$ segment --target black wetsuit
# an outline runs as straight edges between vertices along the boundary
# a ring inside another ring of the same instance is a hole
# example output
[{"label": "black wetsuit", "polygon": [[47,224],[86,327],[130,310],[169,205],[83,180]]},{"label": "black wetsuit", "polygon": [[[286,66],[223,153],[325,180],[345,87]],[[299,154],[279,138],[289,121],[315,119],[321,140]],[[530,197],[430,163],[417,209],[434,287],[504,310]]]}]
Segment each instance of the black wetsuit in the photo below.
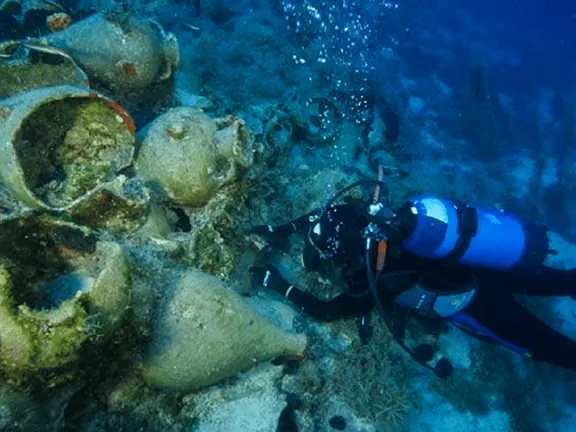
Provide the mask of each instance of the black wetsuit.
[{"label": "black wetsuit", "polygon": [[[475,294],[462,312],[493,333],[500,339],[525,351],[535,359],[547,362],[576,371],[576,341],[556,331],[526,309],[514,298],[514,294],[537,296],[574,296],[576,292],[576,271],[557,270],[544,267],[528,271],[499,271],[449,265],[440,261],[419,258],[396,250],[388,259],[386,266],[378,281],[379,300],[386,305],[393,305],[396,297],[417,282],[434,292],[457,291],[459,287],[468,287],[474,284]],[[306,268],[322,271],[334,271],[334,265],[342,269],[342,277],[348,291],[328,301],[320,299],[283,281],[281,277],[270,287],[281,293],[306,313],[320,320],[333,320],[345,317],[362,316],[375,306],[375,299],[369,295],[358,297],[348,294],[366,290],[367,278],[365,259],[362,250],[365,244],[363,230],[367,223],[363,218],[361,208],[349,205],[338,206],[337,217],[331,221],[340,224],[340,228],[332,231],[338,233],[337,249],[325,255],[321,252],[329,243],[315,246],[307,235],[304,256]],[[314,212],[288,224],[275,227],[267,227],[267,232],[277,237],[287,235],[300,230],[309,230],[317,221]]]}]

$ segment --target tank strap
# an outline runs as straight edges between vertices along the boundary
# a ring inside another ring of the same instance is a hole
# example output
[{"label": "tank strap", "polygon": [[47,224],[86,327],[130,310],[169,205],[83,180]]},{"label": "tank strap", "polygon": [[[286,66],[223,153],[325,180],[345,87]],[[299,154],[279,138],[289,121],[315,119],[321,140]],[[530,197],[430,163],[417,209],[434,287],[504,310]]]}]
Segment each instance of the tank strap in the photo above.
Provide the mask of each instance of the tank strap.
[{"label": "tank strap", "polygon": [[459,237],[452,251],[447,255],[445,259],[452,262],[456,262],[465,254],[469,247],[472,239],[477,234],[478,224],[478,214],[476,209],[467,205],[460,201],[454,201],[458,220],[458,231]]}]

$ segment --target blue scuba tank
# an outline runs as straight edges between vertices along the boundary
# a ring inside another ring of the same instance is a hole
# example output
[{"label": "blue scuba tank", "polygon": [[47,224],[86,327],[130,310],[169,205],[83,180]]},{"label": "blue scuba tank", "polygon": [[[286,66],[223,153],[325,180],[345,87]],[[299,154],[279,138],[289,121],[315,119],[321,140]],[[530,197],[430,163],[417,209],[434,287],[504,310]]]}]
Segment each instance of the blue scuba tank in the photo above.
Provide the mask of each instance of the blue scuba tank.
[{"label": "blue scuba tank", "polygon": [[419,196],[411,199],[404,204],[396,216],[395,223],[405,237],[401,245],[404,251],[423,258],[449,260],[461,264],[493,269],[509,269],[515,267],[530,267],[542,265],[548,252],[548,241],[547,230],[544,226],[532,221],[522,220],[513,214],[476,206],[470,206],[463,203],[433,196]]}]

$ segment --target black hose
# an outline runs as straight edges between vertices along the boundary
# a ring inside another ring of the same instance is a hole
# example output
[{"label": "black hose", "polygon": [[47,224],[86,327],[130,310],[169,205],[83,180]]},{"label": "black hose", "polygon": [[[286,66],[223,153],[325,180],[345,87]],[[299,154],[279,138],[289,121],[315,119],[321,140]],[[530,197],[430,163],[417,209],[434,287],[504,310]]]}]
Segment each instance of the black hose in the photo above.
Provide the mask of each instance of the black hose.
[{"label": "black hose", "polygon": [[[368,290],[371,294],[376,304],[378,310],[383,319],[385,319],[385,311],[383,306],[378,295],[377,282],[373,273],[370,267],[370,248],[367,244],[366,251],[366,266],[368,282]],[[372,240],[368,239],[368,243]]]},{"label": "black hose", "polygon": [[386,316],[386,313],[378,294],[377,283],[373,272],[370,267],[370,248],[367,244],[366,251],[366,261],[369,290],[376,304],[377,309],[388,329],[396,341],[409,356],[420,364],[438,375],[437,371],[435,368],[420,360],[412,350],[397,336],[392,328],[392,326]]}]

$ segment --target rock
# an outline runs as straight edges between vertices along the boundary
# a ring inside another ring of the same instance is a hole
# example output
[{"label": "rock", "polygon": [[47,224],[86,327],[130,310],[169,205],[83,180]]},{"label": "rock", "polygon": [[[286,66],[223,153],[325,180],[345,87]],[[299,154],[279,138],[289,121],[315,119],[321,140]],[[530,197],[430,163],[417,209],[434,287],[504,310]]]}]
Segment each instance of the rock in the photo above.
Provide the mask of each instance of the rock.
[{"label": "rock", "polygon": [[276,430],[282,410],[286,407],[286,396],[278,390],[278,383],[282,375],[282,367],[270,365],[263,365],[243,375],[233,387],[215,388],[209,390],[194,400],[194,409],[191,415],[198,420],[196,431],[203,432],[218,432],[222,431],[233,432],[267,432]]},{"label": "rock", "polygon": [[544,265],[555,269],[564,270],[572,270],[576,268],[576,245],[567,241],[559,234],[550,230],[548,233],[549,249],[557,252],[555,253],[549,253],[546,258]]}]

